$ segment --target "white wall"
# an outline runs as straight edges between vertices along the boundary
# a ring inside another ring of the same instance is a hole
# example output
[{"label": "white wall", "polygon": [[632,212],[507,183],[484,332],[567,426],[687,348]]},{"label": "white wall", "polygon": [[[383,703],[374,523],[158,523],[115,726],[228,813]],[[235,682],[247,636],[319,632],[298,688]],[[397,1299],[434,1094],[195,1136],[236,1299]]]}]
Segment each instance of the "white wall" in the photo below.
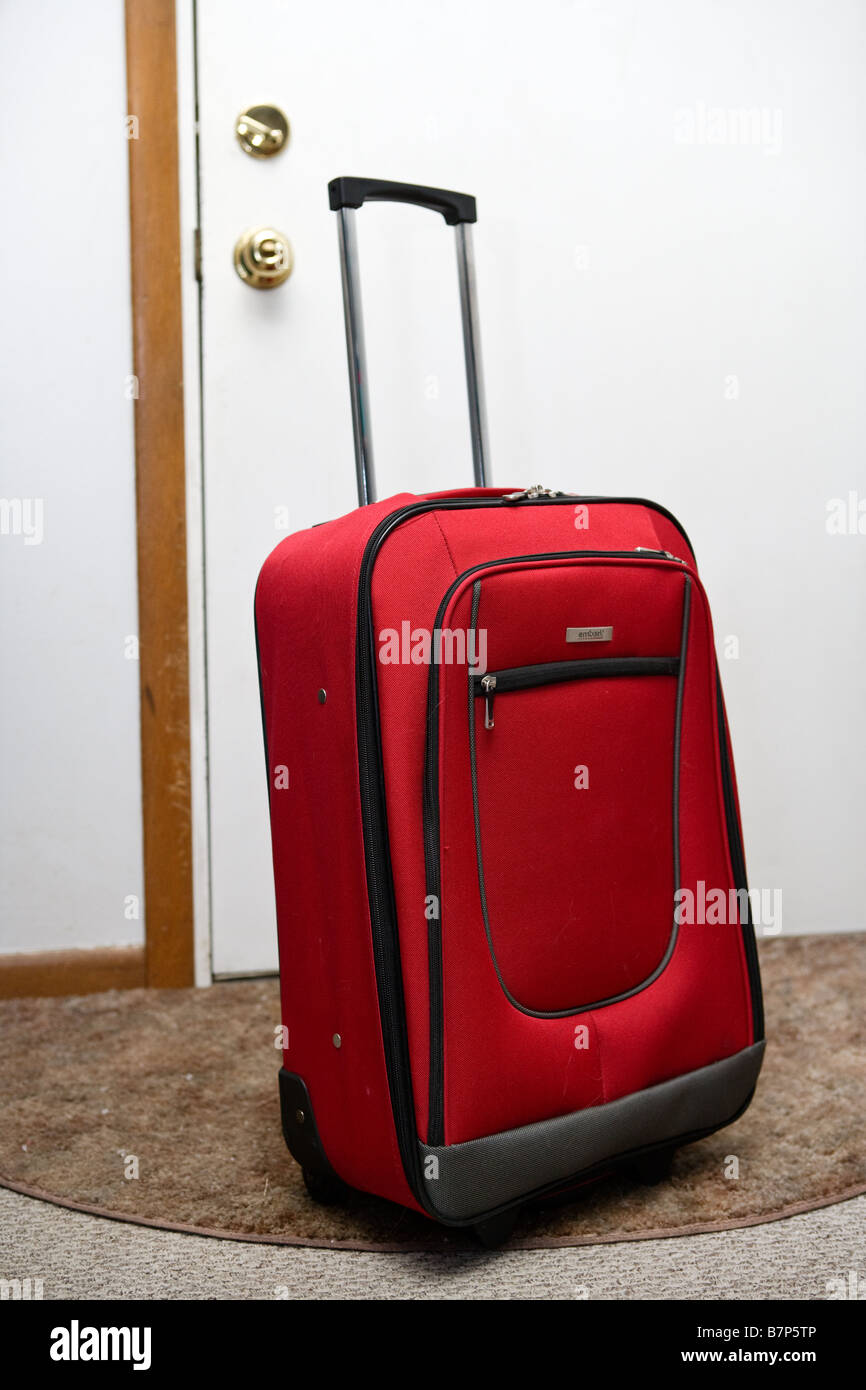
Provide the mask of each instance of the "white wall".
[{"label": "white wall", "polygon": [[43,509],[41,543],[30,545],[11,520],[0,537],[0,782],[0,952],[141,943],[143,920],[125,917],[125,898],[142,894],[140,784],[137,661],[125,659],[125,639],[137,631],[132,400],[128,397],[131,362],[126,114],[123,6],[111,0],[64,5],[46,0],[11,0],[0,9],[0,52],[4,54],[0,110],[4,214],[0,236],[0,383],[0,499],[27,499]]},{"label": "white wall", "polygon": [[[714,609],[741,791],[749,874],[755,888],[782,889],[784,932],[866,929],[865,772],[862,726],[866,677],[863,638],[866,536],[827,534],[827,501],[853,490],[866,500],[866,294],[863,69],[866,11],[857,0],[542,0],[528,8],[511,0],[379,0],[305,7],[265,0],[258,28],[238,29],[230,0],[214,0],[200,11],[201,140],[203,160],[205,473],[214,917],[223,935],[218,968],[253,968],[276,959],[249,599],[262,556],[278,541],[273,509],[288,501],[294,530],[353,505],[353,473],[334,221],[325,204],[328,177],[351,173],[453,186],[478,195],[477,258],[494,482],[651,497],[673,509],[691,533]],[[359,217],[379,492],[462,485],[470,476],[452,238],[439,219],[411,209],[365,207]],[[273,221],[295,244],[296,272],[283,289],[257,296],[233,277],[230,248],[243,228]],[[272,162],[246,160],[230,135],[236,113],[251,100],[281,103],[294,124],[290,148]],[[739,639],[739,658],[726,657],[725,637]]]}]

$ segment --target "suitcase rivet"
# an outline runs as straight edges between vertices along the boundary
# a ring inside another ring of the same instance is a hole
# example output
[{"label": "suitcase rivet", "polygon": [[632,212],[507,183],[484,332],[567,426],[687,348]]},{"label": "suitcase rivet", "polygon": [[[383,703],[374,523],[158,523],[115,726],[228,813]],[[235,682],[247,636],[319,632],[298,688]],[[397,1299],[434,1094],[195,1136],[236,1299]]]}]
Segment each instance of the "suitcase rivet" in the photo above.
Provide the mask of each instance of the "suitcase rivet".
[{"label": "suitcase rivet", "polygon": [[323,689],[319,689],[318,694],[318,700],[320,704],[325,704],[327,697],[327,692]]},{"label": "suitcase rivet", "polygon": [[301,1109],[297,1109],[295,1113],[295,1118],[298,1124],[303,1125],[305,1121],[305,1112]]},{"label": "suitcase rivet", "polygon": [[341,1036],[337,1033],[335,1033],[332,1039],[334,1047],[338,1049],[342,1046],[342,1041]]}]

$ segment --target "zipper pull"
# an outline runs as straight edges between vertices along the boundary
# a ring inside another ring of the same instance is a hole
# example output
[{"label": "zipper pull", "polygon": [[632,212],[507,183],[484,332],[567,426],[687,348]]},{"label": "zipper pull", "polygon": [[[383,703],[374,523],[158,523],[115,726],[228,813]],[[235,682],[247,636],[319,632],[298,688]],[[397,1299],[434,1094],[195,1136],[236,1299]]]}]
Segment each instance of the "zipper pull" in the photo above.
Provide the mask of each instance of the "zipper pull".
[{"label": "zipper pull", "polygon": [[495,689],[497,681],[495,675],[485,675],[481,680],[481,686],[485,694],[485,712],[484,727],[489,730],[494,728],[493,711],[493,692]]},{"label": "zipper pull", "polygon": [[528,488],[510,494],[506,494],[500,499],[504,502],[512,502],[524,500],[535,500],[542,497],[548,497],[553,498],[565,495],[559,491],[545,488],[543,485],[535,485]]},{"label": "zipper pull", "polygon": [[634,547],[635,553],[641,553],[651,555],[661,556],[668,559],[683,564],[687,563],[681,558],[666,550],[655,549],[639,546]]}]

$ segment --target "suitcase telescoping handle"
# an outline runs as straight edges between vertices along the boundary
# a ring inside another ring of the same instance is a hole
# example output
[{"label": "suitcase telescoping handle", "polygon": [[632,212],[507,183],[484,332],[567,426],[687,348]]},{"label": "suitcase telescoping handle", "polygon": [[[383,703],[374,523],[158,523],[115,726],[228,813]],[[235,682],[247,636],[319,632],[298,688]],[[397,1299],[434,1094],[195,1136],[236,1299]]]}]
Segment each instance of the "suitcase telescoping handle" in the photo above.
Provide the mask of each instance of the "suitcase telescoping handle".
[{"label": "suitcase telescoping handle", "polygon": [[355,219],[356,211],[367,201],[407,202],[439,213],[455,231],[475,486],[486,486],[487,432],[481,368],[476,288],[471,226],[477,219],[475,199],[471,195],[417,185],[352,177],[339,177],[329,183],[330,208],[337,212],[359,506],[375,501],[375,478],[370,429],[370,414]]}]

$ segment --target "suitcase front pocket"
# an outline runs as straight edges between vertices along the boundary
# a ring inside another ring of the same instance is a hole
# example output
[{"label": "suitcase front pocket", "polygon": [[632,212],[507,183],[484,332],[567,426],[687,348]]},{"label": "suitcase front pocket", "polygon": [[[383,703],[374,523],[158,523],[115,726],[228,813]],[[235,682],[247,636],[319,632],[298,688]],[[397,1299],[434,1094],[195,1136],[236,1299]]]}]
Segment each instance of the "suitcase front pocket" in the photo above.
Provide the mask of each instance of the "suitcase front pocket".
[{"label": "suitcase front pocket", "polygon": [[431,662],[428,689],[423,815],[427,899],[430,999],[429,1144],[445,1143],[445,1016],[465,995],[463,972],[493,966],[488,979],[515,1011],[541,1019],[565,1018],[623,1000],[652,984],[670,961],[676,944],[675,893],[679,885],[679,760],[693,580],[679,561],[660,552],[598,551],[522,557],[465,570],[445,594],[436,616],[436,631],[465,634],[467,658],[474,666]]},{"label": "suitcase front pocket", "polygon": [[516,1008],[544,1015],[568,1014],[618,999],[643,987],[663,967],[672,944],[677,855],[674,790],[680,660],[673,657],[626,657],[567,661],[494,671],[471,677],[470,750],[479,891],[489,946],[501,985]]}]

